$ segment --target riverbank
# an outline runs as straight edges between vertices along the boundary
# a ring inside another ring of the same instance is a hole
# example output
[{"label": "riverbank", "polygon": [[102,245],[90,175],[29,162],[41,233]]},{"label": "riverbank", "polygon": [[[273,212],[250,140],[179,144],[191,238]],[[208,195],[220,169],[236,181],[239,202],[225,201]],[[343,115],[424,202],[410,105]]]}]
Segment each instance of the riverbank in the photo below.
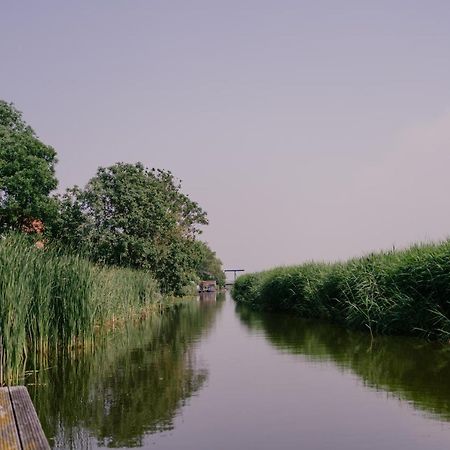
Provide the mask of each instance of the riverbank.
[{"label": "riverbank", "polygon": [[390,334],[413,335],[439,340],[448,340],[450,336],[450,240],[436,244],[417,245],[405,250],[376,253],[342,263],[309,263],[298,266],[276,268],[268,271],[240,276],[233,287],[233,296],[236,301],[260,310],[289,311],[304,317],[326,319],[350,328],[366,330],[373,334]]},{"label": "riverbank", "polygon": [[44,250],[33,247],[26,238],[19,236],[10,236],[0,240],[0,384],[15,382],[24,375],[26,358],[33,352],[44,355],[50,347],[81,348],[92,342],[96,333],[103,329],[108,329],[133,320],[139,320],[154,312],[159,312],[180,302],[180,299],[162,295],[153,276],[146,271],[100,266],[95,264],[80,256],[63,254],[57,249],[48,248]]}]

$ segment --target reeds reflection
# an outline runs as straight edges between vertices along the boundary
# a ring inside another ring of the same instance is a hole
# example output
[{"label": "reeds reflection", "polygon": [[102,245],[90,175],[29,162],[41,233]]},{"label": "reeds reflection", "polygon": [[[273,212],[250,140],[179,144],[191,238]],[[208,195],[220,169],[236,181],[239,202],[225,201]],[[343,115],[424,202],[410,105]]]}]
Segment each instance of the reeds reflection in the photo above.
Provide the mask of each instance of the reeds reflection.
[{"label": "reeds reflection", "polygon": [[118,447],[137,447],[142,445],[144,435],[172,429],[174,417],[190,396],[199,391],[208,376],[208,372],[196,359],[193,349],[196,342],[211,326],[220,303],[199,305],[194,302],[160,316],[156,315],[138,325],[133,325],[106,335],[92,352],[79,355],[59,355],[54,357],[48,370],[30,363],[26,382],[47,436],[54,448],[91,448],[93,438],[99,446]]},{"label": "reeds reflection", "polygon": [[380,336],[372,340],[368,333],[351,331],[331,324],[313,320],[307,320],[287,314],[265,313],[256,312],[238,304],[236,309],[241,321],[251,328],[262,330],[270,343],[281,350],[294,354],[299,354],[313,361],[334,363],[343,370],[350,370],[360,378],[366,386],[389,393],[412,404],[419,409],[442,420],[450,421],[450,348],[447,344],[427,342],[417,338]]}]

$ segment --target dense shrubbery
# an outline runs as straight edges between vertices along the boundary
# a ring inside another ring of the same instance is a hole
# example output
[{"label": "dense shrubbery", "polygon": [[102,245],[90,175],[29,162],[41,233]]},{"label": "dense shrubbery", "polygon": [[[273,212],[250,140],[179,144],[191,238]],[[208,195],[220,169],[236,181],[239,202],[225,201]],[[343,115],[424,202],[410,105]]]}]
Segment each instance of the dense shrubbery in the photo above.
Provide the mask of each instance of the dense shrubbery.
[{"label": "dense shrubbery", "polygon": [[20,229],[32,218],[37,218],[46,222],[52,221],[56,217],[57,201],[48,194],[57,187],[57,180],[55,176],[56,153],[54,149],[40,141],[32,128],[25,123],[20,112],[11,104],[0,100],[0,233],[13,229]]},{"label": "dense shrubbery", "polygon": [[181,183],[169,171],[145,168],[141,163],[118,163],[106,168],[101,167],[84,188],[74,187],[61,196],[51,196],[58,183],[55,175],[56,151],[41,141],[13,104],[0,100],[0,383],[20,374],[28,351],[33,347],[43,351],[52,343],[82,345],[92,334],[95,326],[140,315],[162,304],[162,295],[186,295],[205,273],[220,271],[221,262],[205,243],[198,242],[199,226],[208,224],[206,213],[181,190]]},{"label": "dense shrubbery", "polygon": [[402,251],[373,254],[343,263],[329,264],[311,263],[293,267],[283,267],[255,274],[245,275],[237,279],[233,292],[236,301],[248,304],[256,308],[269,310],[292,311],[306,317],[327,319],[349,327],[368,330],[372,333],[421,335],[433,339],[448,339],[450,335],[450,241],[438,244],[418,245]]},{"label": "dense shrubbery", "polygon": [[75,186],[60,196],[51,196],[58,183],[55,175],[56,153],[54,149],[40,141],[32,128],[25,123],[20,112],[11,104],[0,100],[0,234],[16,231],[44,234],[48,242],[56,242],[67,250],[72,249],[83,254],[92,261],[105,265],[151,271],[163,292],[182,295],[187,285],[194,285],[207,273],[216,275],[221,272],[221,262],[204,242],[199,244],[200,226],[208,224],[206,212],[182,190],[180,181],[169,171],[145,167],[142,163],[117,163],[107,167],[99,167],[96,173],[83,188]]},{"label": "dense shrubbery", "polygon": [[202,280],[215,280],[220,287],[225,287],[226,277],[222,267],[222,262],[217,256],[215,252],[211,250],[207,244],[202,241],[194,241],[194,254],[196,255],[195,272],[198,277]]},{"label": "dense shrubbery", "polygon": [[73,247],[82,242],[89,256],[94,261],[115,266],[151,270],[164,292],[173,292],[180,294],[185,286],[195,278],[195,267],[198,254],[195,246],[196,238],[200,233],[199,226],[208,224],[206,214],[197,203],[181,192],[181,186],[170,172],[145,168],[141,163],[132,164],[118,163],[106,168],[99,168],[96,174],[83,189],[77,188],[68,190],[59,202],[59,214],[52,227],[51,237],[67,247]]}]

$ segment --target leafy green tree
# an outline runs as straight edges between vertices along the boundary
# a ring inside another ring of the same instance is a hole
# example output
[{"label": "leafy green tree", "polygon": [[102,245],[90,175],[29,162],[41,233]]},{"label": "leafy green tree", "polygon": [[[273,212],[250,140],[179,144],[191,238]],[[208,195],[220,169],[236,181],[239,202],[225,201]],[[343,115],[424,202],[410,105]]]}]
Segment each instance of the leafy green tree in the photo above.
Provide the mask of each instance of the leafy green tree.
[{"label": "leafy green tree", "polygon": [[220,287],[225,286],[226,277],[222,267],[222,263],[213,250],[204,242],[199,240],[195,242],[196,262],[195,270],[198,277],[202,280],[215,280]]},{"label": "leafy green tree", "polygon": [[42,220],[44,224],[51,221],[56,212],[56,201],[48,195],[57,187],[54,167],[57,161],[55,150],[40,141],[31,127],[23,121],[21,112],[16,109],[13,104],[0,100],[0,233],[13,229],[20,229],[28,222],[34,219]]},{"label": "leafy green tree", "polygon": [[57,231],[58,238],[69,245],[87,244],[92,258],[103,263],[121,266],[150,269],[158,279],[164,291],[173,291],[178,293],[193,277],[195,261],[194,240],[200,232],[199,225],[208,224],[206,214],[197,203],[181,192],[181,185],[169,171],[147,169],[140,163],[132,164],[118,163],[110,167],[98,169],[96,176],[91,179],[83,190],[77,187],[67,191],[60,201],[60,213]]}]

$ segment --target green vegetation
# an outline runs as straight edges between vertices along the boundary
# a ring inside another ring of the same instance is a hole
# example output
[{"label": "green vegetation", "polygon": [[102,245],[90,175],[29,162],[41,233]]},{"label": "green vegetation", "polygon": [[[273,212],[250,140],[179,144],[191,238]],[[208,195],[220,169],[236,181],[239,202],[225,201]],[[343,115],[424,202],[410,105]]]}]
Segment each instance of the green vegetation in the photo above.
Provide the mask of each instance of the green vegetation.
[{"label": "green vegetation", "polygon": [[201,241],[195,241],[194,246],[196,266],[195,267],[196,273],[201,280],[215,280],[220,288],[225,286],[226,278],[225,274],[222,268],[222,263],[216,255],[216,253],[209,248],[207,244]]},{"label": "green vegetation", "polygon": [[132,164],[118,163],[110,167],[98,169],[96,176],[91,179],[84,189],[74,188],[67,191],[60,201],[60,215],[54,227],[54,237],[68,247],[76,246],[79,242],[83,242],[92,260],[110,265],[151,270],[159,282],[164,292],[181,293],[183,288],[194,278],[195,255],[194,248],[195,237],[200,233],[198,226],[208,224],[206,214],[198,205],[181,192],[181,186],[170,172],[146,168],[140,163]]},{"label": "green vegetation", "polygon": [[50,222],[55,217],[57,207],[55,199],[49,196],[50,192],[57,187],[54,168],[56,161],[56,153],[54,149],[42,143],[37,137],[34,131],[23,120],[20,112],[15,109],[13,105],[0,100],[0,233],[14,229],[20,229],[29,222],[30,218],[38,218],[45,222]]},{"label": "green vegetation", "polygon": [[168,304],[171,295],[182,296],[192,291],[206,270],[219,275],[221,263],[207,245],[196,240],[201,232],[199,227],[208,223],[206,214],[199,205],[181,191],[181,183],[168,171],[146,168],[140,163],[130,164],[118,163],[106,168],[101,167],[84,188],[74,187],[59,196],[50,194],[58,186],[55,175],[56,153],[53,148],[41,142],[13,104],[0,100],[0,383],[9,382],[21,376],[28,353],[33,350],[45,354],[51,346],[62,347],[84,346],[93,338],[95,328],[143,316]]},{"label": "green vegetation", "polygon": [[433,339],[448,340],[450,336],[450,241],[437,244],[417,245],[406,250],[373,254],[343,263],[329,264],[311,263],[293,267],[283,267],[255,274],[249,274],[238,278],[233,290],[233,295],[236,301],[258,309],[278,311],[292,311],[303,317],[326,319],[351,328],[367,330],[372,334],[393,334],[416,335]]},{"label": "green vegetation", "polygon": [[43,356],[53,346],[68,348],[80,346],[92,341],[96,327],[108,327],[119,321],[128,321],[136,318],[140,318],[153,311],[158,311],[174,302],[169,298],[163,298],[159,291],[158,284],[149,272],[98,266],[79,256],[62,254],[56,249],[48,248],[43,251],[32,246],[24,236],[13,235],[0,240],[0,317],[1,383],[13,381],[23,375],[24,365],[30,352],[36,351]]},{"label": "green vegetation", "polygon": [[10,103],[0,100],[0,235],[13,231],[19,231],[34,235],[41,247],[56,242],[68,252],[81,253],[94,262],[104,265],[151,271],[162,292],[183,295],[186,287],[194,285],[209,271],[220,281],[221,262],[205,243],[199,243],[200,227],[208,224],[207,214],[200,206],[181,191],[181,183],[170,171],[146,168],[142,163],[117,163],[105,168],[101,166],[83,189],[77,186],[70,188],[62,195],[50,195],[57,185],[55,174],[56,154],[54,149],[40,141],[30,126],[25,123],[20,112]]}]

